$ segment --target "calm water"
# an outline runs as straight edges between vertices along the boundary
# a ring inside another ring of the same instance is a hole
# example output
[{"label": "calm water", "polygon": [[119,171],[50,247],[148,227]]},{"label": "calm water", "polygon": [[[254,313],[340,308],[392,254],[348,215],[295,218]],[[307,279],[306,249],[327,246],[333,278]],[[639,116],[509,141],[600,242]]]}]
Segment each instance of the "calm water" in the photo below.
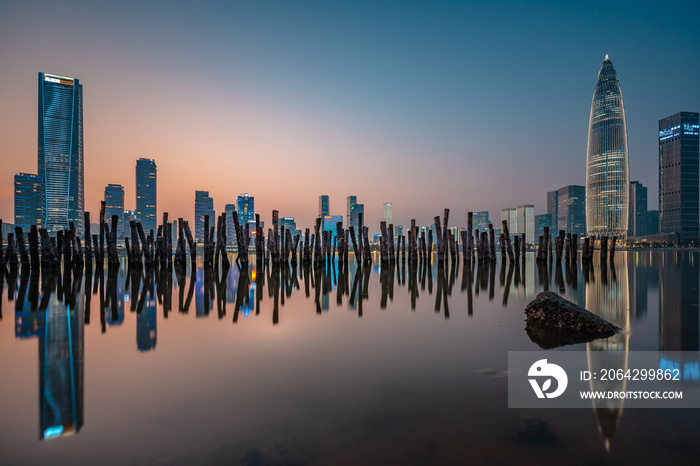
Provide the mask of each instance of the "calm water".
[{"label": "calm water", "polygon": [[698,350],[700,330],[698,315],[700,271],[697,251],[617,253],[615,266],[538,269],[531,254],[520,267],[489,265],[409,268],[400,262],[394,267],[357,267],[352,259],[347,273],[336,267],[230,270],[206,275],[202,269],[178,277],[173,271],[129,271],[124,263],[117,273],[4,276],[0,290],[0,464],[241,464],[245,465],[470,464],[696,464],[700,454],[700,411],[665,409],[565,410],[507,409],[507,351],[540,349],[526,334],[523,307],[543,289],[552,289],[627,330],[607,340],[552,349],[570,351]]}]

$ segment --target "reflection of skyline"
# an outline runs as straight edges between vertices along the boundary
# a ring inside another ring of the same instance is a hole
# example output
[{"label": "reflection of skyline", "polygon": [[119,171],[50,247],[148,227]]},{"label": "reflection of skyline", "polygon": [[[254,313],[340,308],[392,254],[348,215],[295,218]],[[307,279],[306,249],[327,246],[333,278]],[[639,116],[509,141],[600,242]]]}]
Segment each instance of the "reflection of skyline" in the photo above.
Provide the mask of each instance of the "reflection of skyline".
[{"label": "reflection of skyline", "polygon": [[[609,265],[605,263],[600,264],[600,280],[586,282],[586,309],[620,327],[623,331],[606,339],[599,339],[587,344],[588,368],[590,372],[600,374],[602,369],[627,369],[629,346],[630,314],[629,307],[629,284],[627,260],[627,254],[620,254],[615,257],[615,262]],[[603,439],[606,451],[610,451],[612,439],[617,429],[624,407],[624,401],[619,399],[595,399],[591,402],[597,419],[599,431]],[[626,379],[605,381],[600,378],[591,378],[590,385],[592,391],[625,391]]]},{"label": "reflection of skyline", "polygon": [[[697,263],[698,255],[694,252],[679,251],[673,253],[669,260],[658,270],[659,282],[659,350],[661,354],[660,367],[666,369],[680,369],[683,383],[698,383],[700,379],[700,364],[698,356],[700,349],[700,293],[698,288],[700,284],[700,270]],[[684,353],[678,354],[679,351],[692,353]]]},{"label": "reflection of skyline", "polygon": [[69,271],[63,282],[64,300],[59,299],[58,293],[53,293],[51,288],[44,291],[50,294],[48,306],[45,312],[45,325],[39,335],[39,353],[40,435],[41,439],[57,436],[71,435],[78,432],[83,424],[84,373],[84,310],[83,301],[72,296],[66,291],[71,288]]}]

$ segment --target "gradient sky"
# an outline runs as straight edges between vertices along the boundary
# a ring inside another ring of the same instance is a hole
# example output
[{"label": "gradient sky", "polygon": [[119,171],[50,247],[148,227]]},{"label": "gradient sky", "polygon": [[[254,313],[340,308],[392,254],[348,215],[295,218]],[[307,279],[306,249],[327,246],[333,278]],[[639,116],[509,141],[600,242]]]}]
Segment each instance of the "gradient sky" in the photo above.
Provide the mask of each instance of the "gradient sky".
[{"label": "gradient sky", "polygon": [[500,220],[500,209],[531,202],[537,214],[546,213],[546,192],[570,184],[584,184],[588,117],[597,74],[605,54],[609,54],[619,75],[627,117],[631,178],[649,187],[649,209],[658,207],[658,119],[680,111],[700,111],[700,3],[696,1],[665,2],[547,2],[291,1],[163,2],[0,2],[0,218],[13,222],[13,174],[37,172],[37,72],[79,78],[84,91],[85,209],[96,215],[107,183],[123,184],[128,208],[134,208],[135,162],[138,157],[155,158],[158,168],[158,214],[194,219],[194,190],[209,190],[218,212],[246,191],[255,197],[256,209],[269,226],[272,208],[297,219],[298,227],[310,227],[318,211],[318,195],[330,194],[331,213],[345,215],[345,198],[353,193],[364,204],[368,223],[376,233],[384,202],[393,202],[395,224],[427,224],[446,207],[451,209],[451,225],[465,225],[467,211],[490,210],[492,220]]}]

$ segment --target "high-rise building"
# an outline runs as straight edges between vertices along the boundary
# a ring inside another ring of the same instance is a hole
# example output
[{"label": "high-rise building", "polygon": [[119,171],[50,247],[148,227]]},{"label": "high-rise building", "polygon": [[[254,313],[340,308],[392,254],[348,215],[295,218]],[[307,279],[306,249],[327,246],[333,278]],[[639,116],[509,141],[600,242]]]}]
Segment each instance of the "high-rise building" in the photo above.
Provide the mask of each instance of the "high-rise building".
[{"label": "high-rise building", "polygon": [[71,220],[79,231],[82,231],[84,222],[84,163],[82,86],[77,79],[47,74],[38,73],[38,176],[43,178],[45,189],[45,201],[46,227],[49,232],[56,232],[68,228]]},{"label": "high-rise building", "polygon": [[194,212],[195,220],[195,240],[200,243],[204,238],[204,217],[209,216],[209,227],[216,226],[216,222],[215,213],[213,205],[213,198],[210,197],[208,191],[195,191],[195,214]]},{"label": "high-rise building", "polygon": [[353,195],[351,195],[347,197],[346,202],[346,225],[349,226],[353,224],[352,221],[352,217],[353,209],[357,203],[357,196]]},{"label": "high-rise building", "polygon": [[629,199],[630,203],[629,210],[629,216],[628,237],[641,237],[646,235],[647,209],[647,188],[642,185],[639,181],[632,181],[630,184]]},{"label": "high-rise building", "polygon": [[156,230],[157,200],[157,169],[155,161],[151,159],[139,158],[136,164],[136,198],[135,221],[140,222],[147,235],[149,230]]},{"label": "high-rise building", "polygon": [[353,226],[357,234],[359,234],[359,217],[362,213],[363,220],[363,224],[365,223],[364,216],[364,204],[357,204],[352,208],[351,215],[351,219],[350,226]]},{"label": "high-rise building", "polygon": [[297,229],[295,219],[294,217],[284,217],[279,220],[280,227],[284,226],[285,230],[289,231],[293,239],[295,235],[300,235],[301,231]]},{"label": "high-rise building", "polygon": [[388,227],[388,225],[393,223],[393,207],[392,203],[384,203],[383,206],[383,219],[386,223]]},{"label": "high-rise building", "polygon": [[517,216],[517,230],[513,233],[521,234],[525,234],[525,240],[527,244],[533,244],[535,240],[534,235],[535,231],[534,216],[534,205],[521,205],[516,208]]},{"label": "high-rise building", "polygon": [[661,233],[678,233],[681,242],[697,241],[699,234],[698,188],[699,178],[698,166],[699,160],[699,114],[691,112],[680,112],[659,121],[659,220]]},{"label": "high-rise building", "polygon": [[489,211],[479,211],[472,214],[472,224],[473,228],[479,228],[480,231],[484,231],[488,229],[488,226],[490,222],[489,217]]},{"label": "high-rise building", "polygon": [[246,223],[252,223],[254,226],[255,220],[254,197],[250,197],[247,192],[241,196],[237,196],[237,201],[239,221],[242,227],[244,227]]},{"label": "high-rise building", "polygon": [[104,193],[105,209],[105,219],[111,230],[111,220],[113,215],[118,216],[117,233],[117,238],[122,240],[125,234],[124,223],[124,188],[118,184],[109,184],[105,189]]},{"label": "high-rise building", "polygon": [[43,179],[36,175],[23,173],[14,176],[14,222],[15,226],[21,227],[27,234],[31,226],[35,225],[39,228],[43,228],[45,223],[45,189]]},{"label": "high-rise building", "polygon": [[325,216],[329,215],[329,196],[327,195],[323,195],[319,196],[319,217],[323,218]]},{"label": "high-rise building", "polygon": [[502,209],[501,216],[501,221],[505,220],[508,224],[508,230],[511,235],[517,233],[518,229],[517,218],[517,210],[514,208],[508,208]]},{"label": "high-rise building", "polygon": [[620,239],[626,239],[628,223],[629,166],[626,124],[624,106],[618,77],[610,58],[606,55],[599,72],[591,105],[588,136],[586,170],[586,229],[588,235],[616,237]]},{"label": "high-rise building", "polygon": [[337,224],[339,221],[342,225],[343,215],[328,215],[323,218],[322,224],[324,231],[332,231],[332,238],[336,238],[337,228]]},{"label": "high-rise building", "polygon": [[233,220],[233,214],[236,210],[236,204],[225,204],[226,228],[226,241],[227,249],[231,250],[235,249],[236,245],[236,239],[235,224]]},{"label": "high-rise building", "polygon": [[585,186],[575,185],[570,185],[561,188],[557,191],[558,209],[557,230],[563,230],[568,233],[575,234],[582,238],[586,233],[586,225],[585,190]]},{"label": "high-rise building", "polygon": [[646,235],[655,235],[659,233],[659,210],[648,210],[646,216]]},{"label": "high-rise building", "polygon": [[539,242],[539,237],[544,235],[544,228],[546,227],[550,228],[549,233],[551,235],[556,234],[551,228],[552,223],[550,214],[541,214],[535,216],[535,243]]},{"label": "high-rise building", "polygon": [[[559,204],[558,197],[558,190],[554,190],[547,193],[547,212],[551,217],[551,222],[550,229],[553,233],[558,232],[558,220],[559,216],[558,209]],[[585,204],[585,198],[584,200],[584,206]]]}]

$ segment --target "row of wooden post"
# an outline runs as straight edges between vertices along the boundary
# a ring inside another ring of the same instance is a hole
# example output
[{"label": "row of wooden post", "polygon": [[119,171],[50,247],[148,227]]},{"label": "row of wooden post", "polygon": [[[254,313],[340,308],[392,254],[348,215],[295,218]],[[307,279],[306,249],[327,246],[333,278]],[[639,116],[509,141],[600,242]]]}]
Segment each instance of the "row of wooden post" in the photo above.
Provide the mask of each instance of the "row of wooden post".
[{"label": "row of wooden post", "polygon": [[[72,222],[67,230],[59,231],[55,238],[50,238],[46,230],[32,226],[27,240],[20,226],[8,235],[8,248],[3,252],[0,240],[0,259],[3,265],[16,266],[19,260],[22,264],[65,264],[92,267],[93,257],[98,268],[104,267],[106,241],[107,263],[111,266],[118,265],[117,233],[118,217],[114,214],[108,224],[105,218],[105,204],[103,200],[100,211],[100,235],[90,233],[90,213],[85,212],[85,248]],[[344,230],[340,221],[335,226],[335,237],[330,229],[322,228],[322,218],[316,218],[313,234],[306,228],[302,245],[300,235],[292,236],[290,231],[279,225],[279,211],[273,210],[273,228],[269,229],[266,242],[259,215],[255,216],[255,241],[256,263],[296,263],[298,257],[305,263],[316,263],[335,258],[336,253],[343,262],[347,262],[351,245],[358,262],[372,262],[368,228],[363,223],[363,214],[358,215],[358,233],[352,225]],[[461,248],[465,260],[489,261],[496,261],[495,232],[490,223],[487,231],[472,230],[473,214],[469,211],[467,219],[467,230],[461,232],[461,238],[456,238],[448,228],[449,209],[445,209],[442,219],[438,216],[434,218],[437,261],[457,260]],[[172,263],[172,225],[168,220],[168,214],[164,213],[162,223],[155,232],[151,229],[147,236],[140,222],[130,221],[130,235],[123,238],[129,264],[164,265]],[[379,248],[381,262],[394,261],[403,255],[403,259],[430,261],[433,249],[433,229],[420,233],[414,218],[406,235],[395,236],[393,224],[380,223],[381,237]],[[226,217],[223,213],[217,217],[216,227],[210,225],[210,216],[204,216],[203,246],[203,260],[205,267],[230,265],[226,250]],[[179,218],[174,264],[180,267],[186,264],[186,244],[189,248],[191,265],[196,266],[197,246],[187,221]],[[515,235],[512,243],[507,221],[503,219],[500,240],[502,261],[516,262],[525,257],[525,234]],[[237,212],[232,212],[238,251],[237,263],[247,264],[251,238],[250,223],[241,224]],[[554,248],[557,261],[561,261],[563,254],[567,262],[576,260],[578,239],[576,234],[566,234],[562,229],[555,238]],[[549,228],[545,227],[543,236],[539,238],[536,257],[538,262],[551,260],[552,250]],[[609,244],[607,236],[600,238],[602,260],[614,258],[616,236]],[[594,238],[584,238],[582,260],[592,259]],[[41,243],[41,258],[38,252]]]}]

